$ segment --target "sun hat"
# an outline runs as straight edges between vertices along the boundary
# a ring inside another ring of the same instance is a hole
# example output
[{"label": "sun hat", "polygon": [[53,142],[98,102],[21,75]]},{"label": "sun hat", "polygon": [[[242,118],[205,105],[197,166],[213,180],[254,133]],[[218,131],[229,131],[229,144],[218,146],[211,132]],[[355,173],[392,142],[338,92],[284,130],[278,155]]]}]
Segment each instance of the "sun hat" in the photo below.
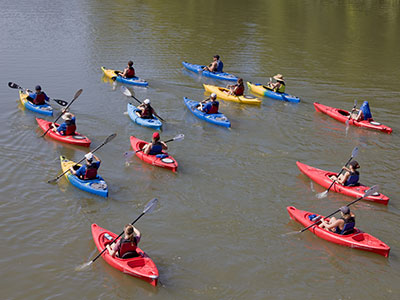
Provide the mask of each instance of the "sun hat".
[{"label": "sun hat", "polygon": [[67,121],[73,120],[72,119],[72,114],[67,112],[68,113],[66,113],[62,115],[62,119],[66,120]]},{"label": "sun hat", "polygon": [[284,79],[282,74],[278,74],[273,77],[275,80],[284,82]]},{"label": "sun hat", "polygon": [[85,154],[85,158],[89,161],[92,161],[93,159],[93,155],[90,151],[89,153]]},{"label": "sun hat", "polygon": [[148,99],[146,99],[142,102],[147,105],[150,104],[150,100]]}]

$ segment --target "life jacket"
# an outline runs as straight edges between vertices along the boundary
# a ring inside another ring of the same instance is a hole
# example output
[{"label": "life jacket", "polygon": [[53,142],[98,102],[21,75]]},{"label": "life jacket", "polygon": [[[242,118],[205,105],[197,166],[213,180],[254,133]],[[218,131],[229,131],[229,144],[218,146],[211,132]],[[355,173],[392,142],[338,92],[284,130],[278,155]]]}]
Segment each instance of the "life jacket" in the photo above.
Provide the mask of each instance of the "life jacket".
[{"label": "life jacket", "polygon": [[220,102],[217,101],[209,103],[211,104],[211,108],[207,111],[207,114],[214,114],[218,113],[219,103]]},{"label": "life jacket", "polygon": [[244,85],[237,85],[237,87],[234,93],[236,96],[239,96],[243,95],[245,87],[244,89]]},{"label": "life jacket", "polygon": [[129,67],[129,68],[126,74],[126,78],[131,78],[135,77],[135,71],[133,67]]},{"label": "life jacket", "polygon": [[161,154],[162,152],[162,144],[160,142],[156,142],[158,143],[152,145],[150,152],[149,150],[149,155],[154,155]]},{"label": "life jacket", "polygon": [[217,60],[217,67],[215,72],[223,72],[223,62],[219,60]]},{"label": "life jacket", "polygon": [[84,176],[84,180],[93,179],[95,179],[97,176],[98,165],[97,163],[93,163],[90,165],[86,165],[86,171]]},{"label": "life jacket", "polygon": [[359,172],[357,171],[353,172],[350,172],[350,175],[344,184],[344,186],[353,186],[358,184],[359,178]]},{"label": "life jacket", "polygon": [[68,121],[64,122],[66,123],[66,130],[64,134],[65,135],[74,135],[76,130],[76,127],[75,122]]},{"label": "life jacket", "polygon": [[144,111],[141,114],[141,118],[148,119],[152,119],[153,117],[153,108],[149,105],[144,107]]},{"label": "life jacket", "polygon": [[279,88],[274,90],[275,92],[280,93],[284,93],[285,91],[285,84],[284,82],[280,82],[280,84]]},{"label": "life jacket", "polygon": [[349,234],[353,232],[355,225],[355,218],[353,217],[351,217],[347,219],[343,218],[341,218],[344,222],[344,226],[342,230],[341,231],[339,227],[336,228],[336,233],[343,235]]},{"label": "life jacket", "polygon": [[46,99],[44,92],[38,92],[40,93],[36,93],[35,97],[32,102],[36,105],[41,105],[45,104],[45,97]]},{"label": "life jacket", "polygon": [[[133,246],[130,240],[126,240],[125,238],[121,238],[120,243],[119,253],[118,253],[120,258],[129,258],[127,257],[128,255],[131,257],[137,255],[136,248],[137,250],[137,239],[135,236],[134,239]],[[129,255],[131,253],[134,255]]]},{"label": "life jacket", "polygon": [[363,118],[364,120],[368,120],[372,119],[372,115],[370,109],[368,101],[364,101],[360,108],[360,112],[361,110],[363,114]]}]

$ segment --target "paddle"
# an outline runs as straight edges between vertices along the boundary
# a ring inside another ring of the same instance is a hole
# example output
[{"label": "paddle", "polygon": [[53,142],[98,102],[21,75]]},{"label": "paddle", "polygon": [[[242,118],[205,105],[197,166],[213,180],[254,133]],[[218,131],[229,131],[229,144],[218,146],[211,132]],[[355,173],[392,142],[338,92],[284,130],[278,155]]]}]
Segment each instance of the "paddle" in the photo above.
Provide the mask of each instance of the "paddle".
[{"label": "paddle", "polygon": [[[105,141],[93,150],[90,152],[94,153],[95,152],[103,146],[115,138],[117,134],[115,133],[113,134],[112,134],[105,139]],[[68,168],[68,170],[59,175],[55,178],[51,180],[48,181],[48,183],[54,183],[65,174],[69,171],[70,171]],[[84,157],[73,166],[75,166],[82,162],[84,159],[85,161],[85,157]]]},{"label": "paddle", "polygon": [[[332,183],[326,191],[319,193],[315,196],[320,199],[321,199],[327,196],[328,193],[331,188],[335,183],[335,182],[333,179]],[[355,147],[352,152],[351,157],[347,162],[345,165],[347,168],[347,166],[353,158],[354,159],[358,154],[358,147]],[[338,177],[342,173],[343,169],[343,167],[338,174],[335,176]]]},{"label": "paddle", "polygon": [[[15,89],[19,89],[23,91],[24,91],[26,90],[17,84],[12,82],[8,82],[8,86],[11,88]],[[59,104],[59,105],[64,106],[68,105],[68,102],[67,102],[63,100],[58,99],[54,99],[50,98],[50,100],[52,100]]]},{"label": "paddle", "polygon": [[[132,225],[134,225],[143,215],[147,213],[151,213],[154,209],[157,204],[158,200],[158,199],[155,198],[151,200],[148,203],[145,207],[143,211],[131,224]],[[76,271],[80,271],[88,267],[89,266],[99,258],[107,249],[106,246],[95,258],[88,262],[83,264],[82,265],[75,268]],[[123,230],[110,244],[110,245],[118,240],[124,233],[124,231]]]},{"label": "paddle", "polygon": [[345,123],[347,128],[349,126],[349,122],[351,118],[352,112],[357,106],[357,101],[355,98],[354,103],[354,105],[352,109],[349,114],[349,116]]},{"label": "paddle", "polygon": [[[346,205],[348,207],[353,204],[377,192],[379,188],[379,186],[378,185],[374,185],[374,186],[367,190],[363,196],[358,198],[350,203]],[[321,219],[320,219],[316,221],[316,222],[298,232],[301,233],[305,231],[315,225],[321,221]],[[328,218],[337,213],[340,212],[340,209],[337,210],[331,214],[323,218],[324,219]]]},{"label": "paddle", "polygon": [[[144,149],[139,149],[139,150],[132,152],[134,151],[128,151],[124,153],[124,156],[126,160],[130,159],[134,154],[143,150]],[[171,139],[164,141],[166,143],[173,141],[180,141],[184,140],[184,134],[178,134],[178,135]]]},{"label": "paddle", "polygon": [[[128,90],[125,86],[121,86],[121,92],[125,95],[129,97],[131,97],[135,99],[139,104],[142,104],[142,102],[134,96],[132,94],[129,89]],[[161,121],[165,122],[165,120],[161,118],[158,114],[154,113],[154,115],[160,119]]]},{"label": "paddle", "polygon": [[[79,97],[83,90],[81,89],[79,90],[75,93],[74,97],[68,105],[54,121],[53,123],[55,123],[67,110],[78,97]],[[43,137],[47,134],[47,132],[52,128],[50,125],[49,128],[40,136]]]}]

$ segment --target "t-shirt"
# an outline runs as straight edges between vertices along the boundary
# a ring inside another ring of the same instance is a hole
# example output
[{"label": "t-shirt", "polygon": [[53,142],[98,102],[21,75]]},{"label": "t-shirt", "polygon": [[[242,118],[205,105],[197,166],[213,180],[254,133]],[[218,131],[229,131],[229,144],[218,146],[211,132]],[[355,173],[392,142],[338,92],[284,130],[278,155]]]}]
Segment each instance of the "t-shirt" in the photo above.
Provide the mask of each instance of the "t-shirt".
[{"label": "t-shirt", "polygon": [[[76,175],[77,177],[81,177],[81,176],[83,177],[86,173],[86,164],[83,165],[77,170]],[[97,168],[98,169],[100,165],[100,163],[98,160],[97,162],[93,162],[92,165],[93,166]]]}]

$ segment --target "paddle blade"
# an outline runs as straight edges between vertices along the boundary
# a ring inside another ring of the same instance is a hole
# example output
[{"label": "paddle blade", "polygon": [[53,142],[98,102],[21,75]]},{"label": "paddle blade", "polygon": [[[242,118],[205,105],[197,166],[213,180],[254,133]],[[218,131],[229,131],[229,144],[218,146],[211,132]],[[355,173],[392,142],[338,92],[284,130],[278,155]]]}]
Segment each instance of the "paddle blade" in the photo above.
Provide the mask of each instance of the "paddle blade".
[{"label": "paddle blade", "polygon": [[326,191],[317,194],[316,197],[319,199],[325,198],[327,196],[328,192],[328,190],[324,190]]},{"label": "paddle blade", "polygon": [[60,99],[51,99],[60,105],[63,106],[67,106],[68,104],[69,103],[65,101]]},{"label": "paddle blade", "polygon": [[104,142],[104,144],[105,144],[109,142],[115,138],[117,134],[118,133],[114,133],[112,134],[108,137],[107,138]]},{"label": "paddle blade", "polygon": [[11,88],[16,89],[23,89],[17,84],[12,82],[8,82],[8,86]]},{"label": "paddle blade", "polygon": [[180,134],[178,135],[172,139],[174,140],[172,141],[182,141],[184,138],[184,134]]},{"label": "paddle blade", "polygon": [[149,202],[145,207],[143,211],[143,213],[151,213],[154,209],[156,206],[158,202],[158,200],[159,199],[155,198],[149,201]]},{"label": "paddle blade", "polygon": [[81,89],[76,92],[72,101],[79,97],[80,95],[83,91],[83,89]]},{"label": "paddle blade", "polygon": [[75,271],[80,272],[78,271],[82,271],[84,270],[88,267],[94,262],[92,261],[90,261],[88,262],[76,267],[75,270]]},{"label": "paddle blade", "polygon": [[58,179],[59,178],[55,178],[51,180],[48,180],[48,183],[51,184],[56,183]]},{"label": "paddle blade", "polygon": [[367,190],[363,196],[363,198],[369,197],[370,196],[375,193],[377,193],[379,189],[379,185],[375,185],[373,186],[368,190]]},{"label": "paddle blade", "polygon": [[352,156],[351,154],[352,158],[353,158],[357,157],[358,153],[358,149],[359,151],[358,147],[355,147],[352,152]]},{"label": "paddle blade", "polygon": [[124,86],[121,86],[121,92],[125,95],[129,97],[132,97],[132,94],[129,89]]}]

